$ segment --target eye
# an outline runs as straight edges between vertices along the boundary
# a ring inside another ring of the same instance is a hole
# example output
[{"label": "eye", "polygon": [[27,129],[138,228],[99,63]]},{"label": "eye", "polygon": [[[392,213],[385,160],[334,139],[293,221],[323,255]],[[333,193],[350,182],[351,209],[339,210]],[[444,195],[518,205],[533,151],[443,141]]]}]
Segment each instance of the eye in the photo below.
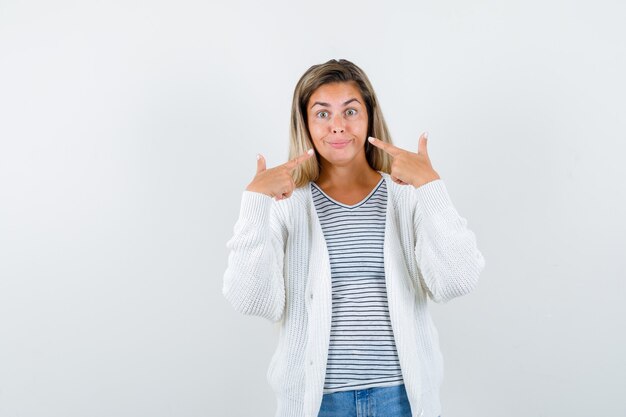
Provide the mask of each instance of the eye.
[{"label": "eye", "polygon": [[327,118],[328,116],[328,112],[326,111],[321,111],[317,113],[317,117],[322,118]]},{"label": "eye", "polygon": [[357,110],[355,109],[347,109],[345,113],[346,113],[347,116],[353,116],[357,114]]}]

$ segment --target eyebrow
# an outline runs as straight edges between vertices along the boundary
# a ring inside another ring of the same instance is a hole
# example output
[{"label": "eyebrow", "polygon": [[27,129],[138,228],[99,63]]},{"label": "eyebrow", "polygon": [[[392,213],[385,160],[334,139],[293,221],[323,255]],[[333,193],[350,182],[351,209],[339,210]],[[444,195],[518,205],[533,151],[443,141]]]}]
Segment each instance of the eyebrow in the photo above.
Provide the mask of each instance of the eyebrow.
[{"label": "eyebrow", "polygon": [[[330,107],[330,105],[329,103],[321,102],[316,101],[311,107],[312,108],[316,105],[318,105],[326,107]],[[361,104],[358,99],[354,98],[352,98],[343,103],[344,106],[348,105],[350,103],[355,101]]]}]

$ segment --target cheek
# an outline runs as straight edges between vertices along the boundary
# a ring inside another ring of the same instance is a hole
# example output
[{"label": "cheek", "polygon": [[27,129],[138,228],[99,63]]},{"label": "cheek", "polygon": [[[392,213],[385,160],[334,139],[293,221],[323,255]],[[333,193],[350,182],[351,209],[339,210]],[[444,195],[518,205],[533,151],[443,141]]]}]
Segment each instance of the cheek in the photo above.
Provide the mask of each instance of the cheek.
[{"label": "cheek", "polygon": [[362,119],[355,120],[352,124],[352,129],[357,132],[367,132],[368,124],[368,122],[366,118],[360,118]]},{"label": "cheek", "polygon": [[323,131],[320,126],[314,123],[313,124],[309,124],[309,133],[313,141],[316,141],[320,139],[323,135]]}]

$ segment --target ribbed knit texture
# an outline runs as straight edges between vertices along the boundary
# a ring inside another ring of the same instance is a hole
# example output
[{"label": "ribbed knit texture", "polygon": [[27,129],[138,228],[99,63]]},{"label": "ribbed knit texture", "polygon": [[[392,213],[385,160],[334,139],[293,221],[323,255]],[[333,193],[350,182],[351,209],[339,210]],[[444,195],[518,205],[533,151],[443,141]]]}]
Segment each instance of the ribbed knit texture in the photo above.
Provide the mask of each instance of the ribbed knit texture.
[{"label": "ribbed knit texture", "polygon": [[[268,379],[277,396],[277,417],[316,417],[322,400],[331,324],[331,275],[329,257],[324,237],[312,200],[310,186],[296,189],[290,198],[278,202],[263,194],[245,191],[242,197],[240,214],[234,229],[234,235],[227,244],[230,253],[224,279],[223,294],[239,312],[281,322],[277,348],[268,369]],[[388,192],[384,247],[384,262],[389,312],[404,381],[414,417],[438,417],[441,413],[439,391],[443,376],[443,365],[437,332],[428,310],[428,297],[439,304],[468,293],[476,286],[485,262],[476,245],[476,237],[453,206],[443,180],[432,181],[418,188],[398,185],[391,180],[388,174],[383,174]]]}]

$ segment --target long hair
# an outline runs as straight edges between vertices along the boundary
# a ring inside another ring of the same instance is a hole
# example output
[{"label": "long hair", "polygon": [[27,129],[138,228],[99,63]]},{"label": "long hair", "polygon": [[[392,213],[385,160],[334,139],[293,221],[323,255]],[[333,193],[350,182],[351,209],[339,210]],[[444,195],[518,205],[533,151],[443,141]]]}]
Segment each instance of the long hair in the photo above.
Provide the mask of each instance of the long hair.
[{"label": "long hair", "polygon": [[[325,84],[337,82],[355,82],[365,102],[368,118],[368,125],[367,134],[388,143],[392,143],[388,129],[373,88],[365,73],[356,65],[345,59],[336,60],[332,59],[325,63],[312,66],[302,75],[295,88],[293,98],[291,114],[289,158],[295,158],[313,147],[308,127],[306,106],[313,92],[321,86]],[[315,158],[311,158],[298,166],[293,173],[294,180],[296,187],[300,187],[318,179],[320,171],[319,157],[316,152]],[[390,173],[391,157],[380,149],[371,145],[366,139],[365,146],[366,158],[369,165],[375,170]]]}]

